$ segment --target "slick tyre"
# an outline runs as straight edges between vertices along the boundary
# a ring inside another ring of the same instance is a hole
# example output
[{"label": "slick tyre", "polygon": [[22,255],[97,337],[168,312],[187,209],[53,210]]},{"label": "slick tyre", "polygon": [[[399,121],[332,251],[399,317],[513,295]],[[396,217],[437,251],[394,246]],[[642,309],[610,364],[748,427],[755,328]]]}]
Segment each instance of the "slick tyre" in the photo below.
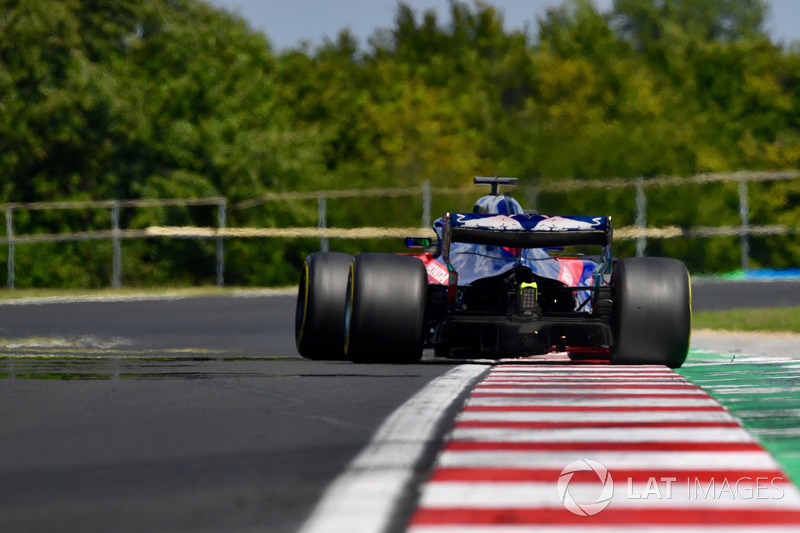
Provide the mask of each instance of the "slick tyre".
[{"label": "slick tyre", "polygon": [[612,363],[633,365],[642,364],[666,365],[672,368],[680,367],[687,357],[691,326],[691,293],[689,275],[685,265],[680,261],[668,258],[626,258],[618,261],[615,265],[611,281],[614,305]]},{"label": "slick tyre", "polygon": [[352,264],[348,284],[347,299],[345,351],[352,361],[360,363],[412,363],[421,360],[423,346],[423,333],[427,292],[427,275],[423,263],[414,257],[390,254],[369,253],[357,255]]},{"label": "slick tyre", "polygon": [[347,283],[350,265],[354,259],[353,255],[336,252],[319,252],[308,255],[302,269],[298,292],[296,312],[295,335],[297,350],[304,357],[311,359],[342,360],[346,359],[343,348],[345,332],[344,330]]}]

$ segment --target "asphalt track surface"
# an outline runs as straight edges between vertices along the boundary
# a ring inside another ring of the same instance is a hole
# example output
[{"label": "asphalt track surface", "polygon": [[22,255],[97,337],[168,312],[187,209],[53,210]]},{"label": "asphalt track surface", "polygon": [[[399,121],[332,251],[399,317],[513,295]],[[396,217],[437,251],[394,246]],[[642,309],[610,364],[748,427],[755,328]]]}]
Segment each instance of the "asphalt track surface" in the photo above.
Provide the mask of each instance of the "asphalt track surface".
[{"label": "asphalt track surface", "polygon": [[[257,297],[208,297],[153,301],[52,303],[0,306],[0,408],[0,521],[3,531],[297,531],[331,481],[366,444],[384,419],[425,385],[458,363],[427,360],[415,365],[359,365],[343,362],[312,362],[298,357],[293,343],[294,296]],[[699,282],[694,287],[695,310],[795,305],[800,295],[800,282]]]}]

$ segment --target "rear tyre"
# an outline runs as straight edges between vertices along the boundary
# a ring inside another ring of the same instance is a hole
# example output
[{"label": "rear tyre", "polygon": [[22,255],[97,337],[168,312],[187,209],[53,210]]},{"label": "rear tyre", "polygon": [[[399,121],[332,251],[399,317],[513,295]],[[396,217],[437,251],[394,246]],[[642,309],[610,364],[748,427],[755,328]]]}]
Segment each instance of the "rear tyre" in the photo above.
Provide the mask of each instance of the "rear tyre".
[{"label": "rear tyre", "polygon": [[680,261],[668,258],[628,258],[617,261],[612,276],[612,284],[615,315],[613,324],[614,332],[614,343],[611,362],[615,364],[651,364],[664,365],[674,368],[680,367],[687,357],[691,326],[691,293],[689,275],[685,265]]},{"label": "rear tyre", "polygon": [[348,282],[345,327],[345,352],[352,361],[360,363],[415,363],[422,357],[425,310],[427,297],[427,275],[423,263],[414,257],[389,254],[369,253],[357,255],[352,264]]},{"label": "rear tyre", "polygon": [[297,350],[303,357],[319,360],[346,360],[343,348],[345,311],[348,273],[353,259],[353,255],[336,252],[317,252],[311,254],[306,258],[301,275],[297,299],[295,333]]}]

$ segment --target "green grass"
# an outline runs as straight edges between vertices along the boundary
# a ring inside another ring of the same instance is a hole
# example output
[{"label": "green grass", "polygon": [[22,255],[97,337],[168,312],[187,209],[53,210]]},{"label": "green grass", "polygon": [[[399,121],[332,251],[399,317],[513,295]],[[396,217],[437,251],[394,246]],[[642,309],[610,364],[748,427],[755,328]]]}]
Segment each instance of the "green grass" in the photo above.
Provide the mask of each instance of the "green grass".
[{"label": "green grass", "polygon": [[734,309],[722,311],[706,311],[693,313],[692,329],[717,329],[735,331],[752,331],[789,332],[800,333],[800,307],[779,307],[775,308],[741,309]]}]

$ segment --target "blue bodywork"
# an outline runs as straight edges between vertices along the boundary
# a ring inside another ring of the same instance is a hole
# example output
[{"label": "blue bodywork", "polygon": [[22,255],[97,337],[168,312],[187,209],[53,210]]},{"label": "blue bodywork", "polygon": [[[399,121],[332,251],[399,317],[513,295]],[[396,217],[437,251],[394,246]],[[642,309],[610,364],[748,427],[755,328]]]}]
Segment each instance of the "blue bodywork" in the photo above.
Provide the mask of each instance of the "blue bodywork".
[{"label": "blue bodywork", "polygon": [[[554,350],[572,352],[581,351],[607,355],[613,336],[610,319],[611,290],[606,275],[611,273],[611,218],[604,216],[549,216],[523,210],[519,203],[510,196],[497,194],[497,185],[516,185],[516,178],[476,178],[474,183],[492,185],[492,194],[478,199],[471,213],[447,213],[432,224],[439,241],[435,252],[418,254],[428,273],[428,292],[426,308],[427,337],[425,344],[434,348],[437,354],[446,357],[467,357],[478,355],[496,357],[547,353]],[[598,256],[582,256],[587,246],[601,250]],[[562,254],[567,247],[575,251],[571,256]]]},{"label": "blue bodywork", "polygon": [[[439,239],[441,254],[434,259],[443,269],[447,269],[447,240],[444,236],[449,216],[451,232],[470,242],[459,242],[459,237],[450,238],[449,247],[449,263],[458,276],[457,286],[467,286],[478,280],[501,275],[521,266],[529,268],[535,275],[559,281],[567,286],[589,286],[601,283],[600,276],[609,270],[605,267],[610,264],[610,222],[608,217],[568,216],[550,216],[524,212],[516,200],[506,195],[487,195],[478,200],[472,213],[457,213],[447,214],[434,222],[433,228]],[[600,244],[605,247],[600,261],[590,258],[560,258],[552,256],[547,247],[527,247],[526,245],[552,242],[550,249],[570,244],[577,236],[579,244]],[[590,294],[587,290],[576,294],[575,309],[591,310]],[[432,282],[447,282],[433,278]],[[505,239],[509,245],[501,245]]]}]

